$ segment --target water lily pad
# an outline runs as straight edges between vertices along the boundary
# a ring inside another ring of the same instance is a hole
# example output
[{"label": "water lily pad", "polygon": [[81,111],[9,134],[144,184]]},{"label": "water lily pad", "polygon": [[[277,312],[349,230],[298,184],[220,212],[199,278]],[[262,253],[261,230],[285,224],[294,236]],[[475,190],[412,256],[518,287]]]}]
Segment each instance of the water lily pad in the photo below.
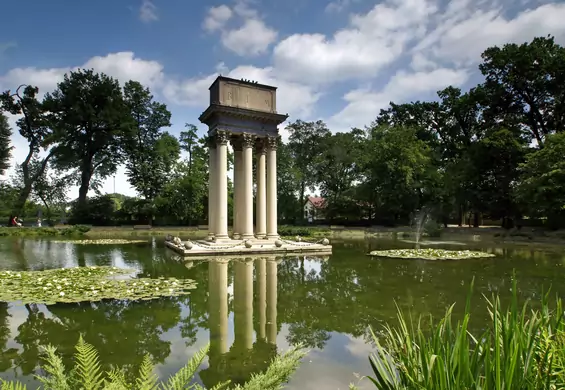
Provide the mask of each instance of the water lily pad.
[{"label": "water lily pad", "polygon": [[128,244],[147,243],[147,240],[138,240],[116,239],[87,239],[83,240],[54,240],[51,242],[60,243],[71,243],[79,245],[117,245]]},{"label": "water lily pad", "polygon": [[140,299],[155,299],[159,297],[185,295],[192,289],[196,287],[196,283],[191,279],[161,278],[157,279],[132,277],[124,278],[127,274],[131,276],[134,270],[111,267],[97,267],[93,266],[57,269],[41,271],[0,271],[0,300],[5,302],[18,301],[25,303],[35,303],[52,304],[58,302],[70,302],[99,301],[105,299],[135,300]]},{"label": "water lily pad", "polygon": [[409,259],[438,260],[455,260],[477,258],[493,257],[496,255],[484,252],[465,250],[449,250],[430,248],[424,249],[404,249],[382,250],[376,250],[369,253],[372,256]]}]

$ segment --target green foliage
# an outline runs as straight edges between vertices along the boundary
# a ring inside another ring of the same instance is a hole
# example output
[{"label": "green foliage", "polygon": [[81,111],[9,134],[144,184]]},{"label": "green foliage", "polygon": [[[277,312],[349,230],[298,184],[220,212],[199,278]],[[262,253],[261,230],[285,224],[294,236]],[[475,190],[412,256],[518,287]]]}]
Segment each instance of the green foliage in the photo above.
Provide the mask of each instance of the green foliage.
[{"label": "green foliage", "polygon": [[445,316],[436,323],[430,318],[430,328],[424,327],[422,318],[415,323],[407,321],[402,312],[398,309],[399,326],[386,326],[382,335],[372,335],[378,351],[369,357],[374,376],[369,378],[377,389],[560,389],[565,387],[565,323],[561,299],[557,299],[552,311],[547,294],[542,298],[540,310],[532,310],[527,302],[522,308],[518,308],[516,281],[512,286],[513,296],[510,306],[504,309],[498,296],[494,296],[488,301],[491,324],[481,335],[474,335],[469,332],[470,312],[470,298],[468,299],[463,319],[455,324],[452,318],[453,305],[446,312]]},{"label": "green foliage", "polygon": [[0,175],[4,175],[10,164],[11,155],[13,147],[11,145],[11,139],[12,131],[10,127],[6,116],[5,116],[0,109]]},{"label": "green foliage", "polygon": [[49,122],[53,131],[52,140],[57,143],[53,150],[54,155],[53,164],[60,171],[75,171],[75,182],[79,185],[78,210],[82,210],[87,201],[87,194],[91,187],[95,190],[101,181],[115,173],[118,166],[123,160],[122,146],[125,134],[129,134],[132,124],[128,108],[124,101],[121,88],[118,81],[102,73],[96,73],[92,70],[78,70],[67,73],[54,92],[46,94],[44,101],[45,108],[49,111]]},{"label": "green foliage", "polygon": [[79,237],[90,230],[90,227],[82,225],[76,225],[63,228],[45,227],[37,228],[39,227],[0,227],[0,236],[19,236],[30,237],[43,236],[47,237],[56,236],[70,236]]},{"label": "green foliage", "polygon": [[[58,356],[54,347],[50,346],[45,347],[42,367],[47,375],[36,375],[37,379],[42,383],[44,390],[68,390],[78,388],[89,390],[179,390],[187,389],[198,390],[205,390],[202,386],[194,382],[194,378],[209,350],[209,344],[202,348],[189,360],[187,364],[165,382],[159,383],[154,371],[154,366],[148,354],[144,357],[136,379],[131,384],[127,381],[123,372],[115,369],[107,372],[102,370],[98,354],[93,346],[85,342],[81,335],[75,349],[75,367],[70,371],[66,372],[62,359]],[[291,349],[284,354],[275,358],[265,372],[254,374],[250,380],[243,385],[237,385],[233,389],[244,390],[279,390],[296,370],[305,352],[298,347]],[[8,382],[0,379],[0,390],[26,390],[25,386],[18,382]],[[218,390],[227,388],[230,383],[224,382],[215,386],[210,390]]]},{"label": "green foliage", "polygon": [[178,140],[168,133],[160,131],[162,128],[171,126],[170,121],[171,114],[164,104],[153,101],[153,97],[148,88],[144,88],[139,82],[129,81],[124,85],[124,99],[134,123],[125,138],[124,149],[127,156],[125,164],[129,182],[144,199],[152,201],[160,194],[167,181],[168,176],[180,153],[180,148]]},{"label": "green foliage", "polygon": [[157,279],[143,278],[115,279],[120,275],[130,275],[132,270],[113,267],[81,267],[36,271],[0,271],[0,301],[8,302],[19,301],[26,303],[35,303],[54,304],[58,302],[93,302],[105,299],[145,300],[154,299],[165,296],[176,296],[188,294],[191,289],[195,288],[194,281],[187,279],[179,280],[175,278],[166,279],[162,278]]}]

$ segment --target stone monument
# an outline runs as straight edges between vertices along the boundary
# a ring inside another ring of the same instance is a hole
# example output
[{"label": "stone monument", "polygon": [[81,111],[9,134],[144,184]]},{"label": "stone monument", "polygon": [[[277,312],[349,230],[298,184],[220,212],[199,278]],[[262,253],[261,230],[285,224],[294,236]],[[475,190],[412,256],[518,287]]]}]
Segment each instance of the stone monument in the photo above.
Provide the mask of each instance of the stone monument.
[{"label": "stone monument", "polygon": [[[210,104],[198,119],[208,126],[209,167],[208,223],[208,239],[184,244],[167,241],[167,246],[186,256],[200,256],[208,254],[284,252],[331,252],[331,247],[327,241],[316,243],[294,242],[280,239],[277,230],[277,167],[276,154],[279,137],[278,126],[289,117],[276,112],[276,87],[270,86],[247,80],[240,80],[219,76],[210,87]],[[233,233],[231,238],[228,234],[228,142],[232,145],[234,153],[233,188]],[[254,203],[253,159],[255,155],[256,163],[256,187],[255,208]]]}]

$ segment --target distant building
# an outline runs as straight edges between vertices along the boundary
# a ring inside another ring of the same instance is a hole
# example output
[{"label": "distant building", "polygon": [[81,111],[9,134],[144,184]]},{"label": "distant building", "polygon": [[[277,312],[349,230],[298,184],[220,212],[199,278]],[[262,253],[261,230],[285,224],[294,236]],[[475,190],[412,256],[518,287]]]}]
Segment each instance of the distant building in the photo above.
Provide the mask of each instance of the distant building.
[{"label": "distant building", "polygon": [[325,213],[326,203],[324,197],[308,196],[303,208],[304,218],[309,221],[313,221],[318,220],[325,219]]}]

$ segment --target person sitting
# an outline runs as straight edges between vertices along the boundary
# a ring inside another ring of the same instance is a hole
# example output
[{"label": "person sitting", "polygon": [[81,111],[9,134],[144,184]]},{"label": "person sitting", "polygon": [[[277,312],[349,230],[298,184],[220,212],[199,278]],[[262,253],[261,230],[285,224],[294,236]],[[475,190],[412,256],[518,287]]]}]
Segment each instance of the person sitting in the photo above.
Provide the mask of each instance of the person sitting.
[{"label": "person sitting", "polygon": [[14,226],[21,227],[22,225],[22,223],[16,215],[12,220],[12,225]]}]

